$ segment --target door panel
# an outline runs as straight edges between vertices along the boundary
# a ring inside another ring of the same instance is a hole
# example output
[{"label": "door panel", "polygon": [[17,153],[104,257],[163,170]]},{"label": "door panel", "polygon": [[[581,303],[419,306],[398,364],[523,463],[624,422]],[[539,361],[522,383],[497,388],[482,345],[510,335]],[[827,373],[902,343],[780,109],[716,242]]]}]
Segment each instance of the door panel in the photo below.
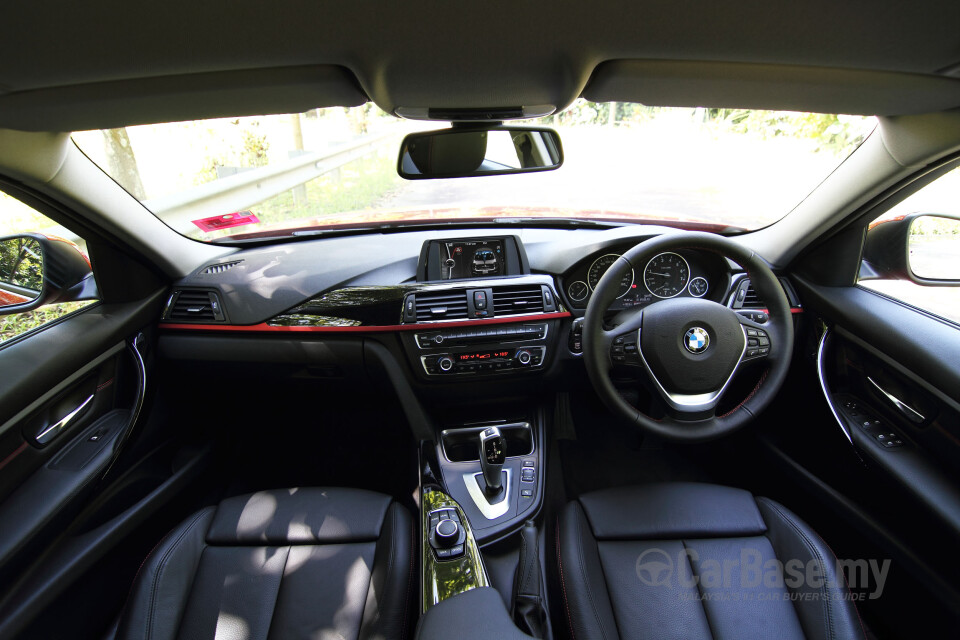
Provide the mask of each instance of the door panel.
[{"label": "door panel", "polygon": [[[785,450],[792,464],[797,462],[815,483],[825,483],[839,498],[840,511],[848,522],[856,522],[864,543],[877,547],[882,555],[895,559],[890,592],[911,600],[908,605],[925,612],[924,624],[943,624],[960,611],[960,592],[953,587],[960,560],[953,551],[960,542],[960,327],[871,291],[856,287],[825,287],[795,277],[808,315],[822,321],[817,362],[823,395],[832,413],[828,428],[838,434],[825,452],[821,426],[808,428],[809,445],[791,444]],[[892,614],[891,607],[864,603],[889,624],[896,638],[904,632],[902,618]]]},{"label": "door panel", "polygon": [[0,592],[0,603],[12,596],[12,587],[24,576],[25,570],[54,548],[79,513],[103,487],[104,474],[114,462],[139,405],[143,375],[142,362],[130,344],[141,329],[157,321],[164,297],[160,290],[146,300],[132,304],[98,305],[0,349],[0,368],[6,374],[0,378],[0,523]]},{"label": "door panel", "polygon": [[833,331],[820,356],[828,402],[864,462],[888,475],[935,515],[960,541],[960,481],[956,475],[960,456],[960,328],[878,294],[855,287],[818,287],[798,278],[808,309],[814,309]]}]

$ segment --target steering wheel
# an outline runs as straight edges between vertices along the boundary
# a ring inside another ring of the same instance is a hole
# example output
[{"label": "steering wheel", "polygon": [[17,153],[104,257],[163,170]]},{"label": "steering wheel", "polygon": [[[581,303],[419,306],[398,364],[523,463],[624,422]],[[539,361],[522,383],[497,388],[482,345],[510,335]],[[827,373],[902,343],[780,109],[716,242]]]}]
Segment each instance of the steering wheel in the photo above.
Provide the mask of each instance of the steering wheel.
[{"label": "steering wheel", "polygon": [[[634,246],[609,267],[597,285],[587,306],[583,329],[583,355],[588,374],[601,400],[613,411],[641,429],[672,440],[694,442],[712,439],[730,433],[748,423],[773,399],[786,377],[793,349],[793,326],[788,298],[767,263],[759,255],[720,235],[697,232],[661,235]],[[723,305],[700,297],[664,298],[642,308],[619,313],[612,328],[604,328],[604,314],[617,297],[623,273],[630,269],[642,270],[649,258],[662,252],[689,249],[710,251],[737,262],[747,271],[753,286],[768,307],[769,322],[760,325]],[[663,419],[653,419],[625,401],[610,379],[614,365],[634,366],[644,371],[668,409]],[[768,365],[755,388],[735,409],[723,415],[716,415],[717,405],[742,363],[756,360]]]}]

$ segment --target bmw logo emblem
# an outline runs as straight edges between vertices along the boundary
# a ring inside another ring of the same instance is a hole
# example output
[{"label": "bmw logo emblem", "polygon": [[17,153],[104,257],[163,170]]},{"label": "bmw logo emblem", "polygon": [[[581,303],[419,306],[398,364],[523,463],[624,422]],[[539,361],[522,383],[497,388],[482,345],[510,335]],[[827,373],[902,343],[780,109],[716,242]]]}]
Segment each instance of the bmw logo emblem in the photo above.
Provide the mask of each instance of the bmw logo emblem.
[{"label": "bmw logo emblem", "polygon": [[706,330],[700,327],[693,327],[686,331],[683,342],[685,348],[690,352],[694,354],[699,354],[704,352],[710,344],[710,337]]}]

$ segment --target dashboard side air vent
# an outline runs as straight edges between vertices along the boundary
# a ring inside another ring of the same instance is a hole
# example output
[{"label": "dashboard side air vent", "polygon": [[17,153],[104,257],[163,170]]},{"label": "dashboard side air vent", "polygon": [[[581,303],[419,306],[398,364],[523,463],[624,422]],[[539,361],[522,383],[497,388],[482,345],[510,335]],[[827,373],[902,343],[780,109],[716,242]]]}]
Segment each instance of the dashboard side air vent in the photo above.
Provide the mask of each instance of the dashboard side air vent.
[{"label": "dashboard side air vent", "polygon": [[218,275],[243,262],[243,260],[237,260],[235,261],[212,264],[201,270],[200,275]]},{"label": "dashboard side air vent", "polygon": [[414,296],[415,304],[416,321],[461,319],[469,317],[466,290],[449,290],[445,291],[419,292]]},{"label": "dashboard side air vent", "polygon": [[163,319],[170,322],[225,322],[225,317],[218,294],[214,291],[190,289],[180,289],[173,293],[164,312]]},{"label": "dashboard side air vent", "polygon": [[[764,308],[765,304],[759,296],[753,286],[750,280],[746,280],[743,287],[743,292],[742,301],[740,307],[753,309],[760,308]],[[740,297],[740,295],[738,291],[738,301]]]},{"label": "dashboard side air vent", "polygon": [[492,293],[494,316],[524,313],[544,312],[544,306],[543,291],[540,285],[518,285],[510,286],[494,287]]},{"label": "dashboard side air vent", "polygon": [[[765,301],[758,295],[749,278],[744,278],[737,286],[731,306],[735,309],[763,309],[767,307]],[[792,288],[788,280],[780,277],[779,281],[784,290],[791,307],[796,307],[799,305],[797,297]]]}]

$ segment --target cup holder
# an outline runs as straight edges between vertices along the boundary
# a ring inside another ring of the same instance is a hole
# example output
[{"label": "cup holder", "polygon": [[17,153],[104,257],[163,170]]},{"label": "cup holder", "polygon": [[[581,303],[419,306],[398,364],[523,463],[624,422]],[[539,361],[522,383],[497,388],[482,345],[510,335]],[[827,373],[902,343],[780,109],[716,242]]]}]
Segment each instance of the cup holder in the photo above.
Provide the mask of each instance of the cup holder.
[{"label": "cup holder", "polygon": [[506,457],[513,457],[529,455],[534,451],[533,435],[531,425],[525,421],[520,423],[496,424],[448,429],[441,432],[441,441],[444,452],[448,460],[452,462],[472,462],[479,461],[479,433],[491,426],[497,426],[504,437],[506,444]]}]

